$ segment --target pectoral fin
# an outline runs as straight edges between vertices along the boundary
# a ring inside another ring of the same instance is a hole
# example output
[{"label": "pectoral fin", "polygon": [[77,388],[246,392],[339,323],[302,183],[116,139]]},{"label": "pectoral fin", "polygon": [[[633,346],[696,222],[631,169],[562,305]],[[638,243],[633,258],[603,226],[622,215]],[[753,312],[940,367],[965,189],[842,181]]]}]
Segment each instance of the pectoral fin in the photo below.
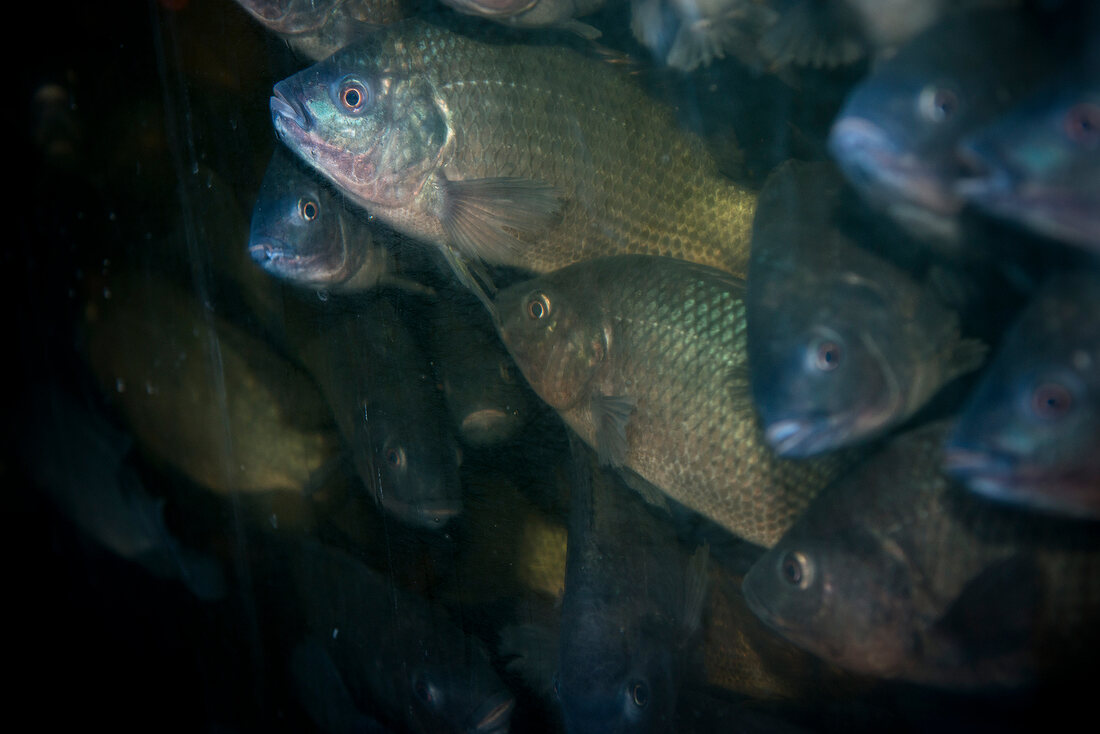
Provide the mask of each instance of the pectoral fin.
[{"label": "pectoral fin", "polygon": [[556,188],[543,182],[517,178],[502,177],[457,181],[439,180],[442,202],[441,223],[452,246],[467,258],[496,264],[517,265],[516,255],[526,245],[516,237],[516,232],[537,236],[553,224],[562,202]]},{"label": "pectoral fin", "polygon": [[592,416],[595,427],[595,443],[600,464],[618,467],[625,464],[629,447],[626,435],[626,428],[631,414],[636,404],[635,399],[627,396],[610,396],[599,394],[592,397],[591,406]]}]

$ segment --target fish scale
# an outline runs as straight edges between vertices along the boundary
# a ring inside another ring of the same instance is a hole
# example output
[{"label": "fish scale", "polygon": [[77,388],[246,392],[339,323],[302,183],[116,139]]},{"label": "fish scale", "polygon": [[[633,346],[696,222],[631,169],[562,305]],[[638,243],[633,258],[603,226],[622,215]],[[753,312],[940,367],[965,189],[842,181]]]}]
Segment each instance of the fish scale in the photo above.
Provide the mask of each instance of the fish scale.
[{"label": "fish scale", "polygon": [[[717,270],[674,259],[643,256],[619,256],[580,263],[500,292],[497,301],[503,339],[535,391],[556,409],[584,441],[600,449],[600,397],[626,398],[634,402],[625,429],[627,448],[620,463],[679,502],[711,518],[736,535],[766,547],[773,544],[818,491],[849,464],[852,455],[846,452],[809,460],[780,459],[767,447],[750,398],[743,281]],[[581,359],[567,347],[572,343],[586,345],[604,340],[604,355],[587,369],[577,367]],[[526,307],[540,293],[551,302],[548,323],[530,318]]]},{"label": "fish scale", "polygon": [[[513,240],[503,249],[473,244],[476,254],[489,262],[546,272],[592,257],[624,253],[660,254],[702,263],[743,276],[746,272],[755,194],[722,177],[701,140],[679,129],[671,110],[654,101],[616,65],[561,46],[511,44],[480,40],[417,20],[384,28],[367,43],[355,45],[277,85],[275,96],[307,106],[311,117],[306,130],[273,105],[275,127],[288,145],[376,216],[409,235],[452,249],[456,243],[446,227],[448,183],[481,180],[519,180],[553,187],[555,208],[549,220],[527,228],[503,222]],[[341,180],[338,164],[349,156],[364,154],[381,140],[372,156],[394,159],[385,147],[414,146],[403,154],[423,163],[401,171],[410,177],[380,188],[378,182]],[[329,100],[329,83],[355,73],[380,90],[370,110],[349,123]],[[318,139],[337,148],[331,160],[312,156]],[[443,123],[447,137],[407,133]],[[479,200],[474,208],[480,214],[487,210]]]}]

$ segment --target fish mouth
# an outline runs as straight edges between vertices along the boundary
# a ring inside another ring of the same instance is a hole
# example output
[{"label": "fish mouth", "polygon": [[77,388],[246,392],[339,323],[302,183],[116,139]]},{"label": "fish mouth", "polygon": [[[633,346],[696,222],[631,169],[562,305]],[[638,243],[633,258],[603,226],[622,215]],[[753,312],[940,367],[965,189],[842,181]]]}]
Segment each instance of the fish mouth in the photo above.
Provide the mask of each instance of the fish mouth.
[{"label": "fish mouth", "polygon": [[510,435],[516,423],[515,415],[496,408],[485,408],[468,413],[460,423],[460,431],[463,437],[469,442],[476,445],[484,445],[494,443]]},{"label": "fish mouth", "polygon": [[303,135],[311,130],[313,126],[313,119],[303,104],[296,102],[296,96],[287,79],[275,84],[270,101],[270,108],[273,124],[280,137],[284,138],[288,135],[294,135],[294,128],[298,128],[298,135]]},{"label": "fish mouth", "polygon": [[1004,500],[1014,493],[1010,485],[1014,474],[1015,463],[1009,457],[984,451],[961,448],[954,448],[949,446],[945,448],[942,463],[943,470],[965,484],[972,490],[984,496],[997,500]]},{"label": "fish mouth", "polygon": [[828,137],[828,148],[853,185],[869,198],[886,201],[899,200],[911,202],[938,215],[951,215],[960,212],[964,202],[950,185],[945,184],[943,175],[936,167],[898,145],[885,129],[869,120],[859,117],[848,117],[837,120]]},{"label": "fish mouth", "polygon": [[[785,626],[780,618],[776,616],[761,598],[755,589],[755,585],[750,580],[752,569],[742,582],[741,589],[742,595],[747,607],[755,616],[767,625],[777,631],[781,632],[785,630]],[[763,562],[763,556],[758,562]]]},{"label": "fish mouth", "polygon": [[471,718],[472,723],[467,730],[471,734],[507,734],[510,727],[510,720],[515,707],[515,699],[510,693],[502,692],[493,696],[474,712]]},{"label": "fish mouth", "polygon": [[445,500],[432,500],[408,502],[397,499],[391,494],[381,496],[380,502],[384,509],[411,525],[431,529],[442,528],[461,513],[462,509],[461,499]]},{"label": "fish mouth", "polygon": [[293,248],[276,239],[259,240],[248,247],[249,253],[254,262],[267,272],[279,277],[301,283],[316,284],[335,284],[341,282],[340,277],[342,270],[339,266],[331,267],[330,259],[324,255],[304,255],[295,253]]},{"label": "fish mouth", "polygon": [[446,4],[462,12],[492,18],[510,17],[526,11],[535,5],[538,0],[443,0]]},{"label": "fish mouth", "polygon": [[837,429],[844,426],[846,422],[798,418],[787,418],[774,421],[766,426],[765,435],[767,442],[778,455],[795,458],[807,457],[836,447],[851,431],[842,429],[838,435]]}]

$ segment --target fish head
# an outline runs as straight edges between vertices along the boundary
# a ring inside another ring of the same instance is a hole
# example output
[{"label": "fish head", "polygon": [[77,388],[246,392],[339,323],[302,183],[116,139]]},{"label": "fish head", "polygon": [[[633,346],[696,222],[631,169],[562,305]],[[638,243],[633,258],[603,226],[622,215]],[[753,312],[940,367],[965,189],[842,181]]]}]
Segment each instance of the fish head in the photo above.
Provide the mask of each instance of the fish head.
[{"label": "fish head", "polygon": [[645,625],[610,624],[610,619],[593,624],[594,613],[577,624],[576,638],[563,650],[560,669],[554,683],[555,694],[562,708],[566,731],[572,734],[585,734],[629,732],[672,732],[677,696],[673,646],[668,629],[647,631]]},{"label": "fish head", "polygon": [[597,309],[587,308],[574,296],[576,284],[562,282],[569,275],[567,268],[560,277],[545,277],[512,286],[498,293],[495,303],[501,339],[529,384],[546,403],[558,410],[567,410],[589,395],[587,389],[607,355],[610,339],[607,331],[600,322]]},{"label": "fish head", "polygon": [[373,490],[377,500],[385,510],[408,524],[433,529],[442,527],[462,511],[462,499],[459,472],[461,453],[450,432],[445,429],[440,416],[416,415],[409,411],[396,416],[384,407],[364,401],[361,420],[356,423],[353,446],[368,448],[356,450],[354,457],[359,474]]},{"label": "fish head", "polygon": [[277,152],[265,176],[253,210],[248,251],[255,262],[271,275],[304,284],[322,286],[343,283],[358,272],[371,245],[371,233],[365,221],[360,221],[357,213],[348,209],[345,201],[324,182],[291,158],[290,154]]},{"label": "fish head", "polygon": [[275,85],[271,103],[273,125],[281,140],[303,160],[342,190],[365,207],[408,207],[437,166],[450,133],[444,109],[426,76],[385,66],[379,40],[372,38],[351,46]]},{"label": "fish head", "polygon": [[1100,308],[1100,298],[1095,279],[1076,287],[1060,278],[1055,289],[1048,290],[1023,315],[984,374],[946,442],[944,461],[946,470],[972,490],[991,498],[1061,514],[1100,518],[1100,368],[1100,334],[1094,316]]},{"label": "fish head", "polygon": [[1047,235],[1062,239],[1100,244],[1100,135],[1100,89],[1070,77],[1035,96],[992,124],[969,136],[960,143],[960,156],[968,168],[967,174],[956,183],[956,191],[969,201],[992,214],[1021,222]]},{"label": "fish head", "polygon": [[806,518],[752,565],[741,587],[750,610],[761,620],[791,642],[831,662],[855,671],[887,677],[897,672],[914,654],[915,639],[910,571],[903,558],[886,550],[887,545],[849,519],[823,513],[826,518]]},{"label": "fish head", "polygon": [[410,708],[412,716],[419,724],[418,732],[447,732],[455,734],[507,734],[515,704],[514,697],[497,675],[483,650],[477,645],[467,645],[472,648],[450,660],[442,660],[439,656],[427,655],[411,664],[404,673],[408,676],[407,687],[411,692]]},{"label": "fish head", "polygon": [[851,273],[843,273],[810,291],[790,294],[774,313],[776,322],[763,337],[755,337],[750,356],[753,391],[769,444],[782,456],[800,457],[821,453],[871,436],[901,414],[905,406],[904,387],[912,358],[898,337],[898,314],[890,296],[875,282]]},{"label": "fish head", "polygon": [[441,387],[450,412],[463,441],[473,446],[490,446],[506,441],[516,434],[523,425],[530,411],[530,404],[522,383],[522,377],[510,356],[505,353],[495,354],[481,353],[475,356],[486,358],[477,360],[463,359],[441,365]]},{"label": "fish head", "polygon": [[270,31],[282,34],[297,34],[317,29],[325,22],[331,13],[343,0],[236,0],[239,4]]}]

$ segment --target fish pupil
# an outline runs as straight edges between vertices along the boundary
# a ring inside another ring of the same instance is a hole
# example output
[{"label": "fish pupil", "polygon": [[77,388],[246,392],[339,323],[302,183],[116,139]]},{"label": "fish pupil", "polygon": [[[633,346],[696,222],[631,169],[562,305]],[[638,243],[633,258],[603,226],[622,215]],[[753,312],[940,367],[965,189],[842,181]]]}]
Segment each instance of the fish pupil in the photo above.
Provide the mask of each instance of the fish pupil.
[{"label": "fish pupil", "polygon": [[792,553],[789,553],[784,556],[781,566],[781,572],[785,580],[793,585],[798,585],[801,583],[803,576],[801,563],[796,555]]},{"label": "fish pupil", "polygon": [[919,99],[919,107],[922,114],[929,120],[936,123],[944,122],[954,115],[958,106],[958,97],[952,90],[943,88],[929,87],[923,90]]},{"label": "fish pupil", "polygon": [[319,207],[316,202],[303,199],[299,203],[300,214],[305,221],[313,221],[318,215],[319,211]]},{"label": "fish pupil", "polygon": [[527,311],[529,317],[535,320],[540,320],[549,314],[550,310],[550,306],[549,299],[544,295],[540,294],[528,302]]},{"label": "fish pupil", "polygon": [[1065,126],[1067,134],[1074,142],[1084,145],[1095,145],[1100,139],[1100,106],[1092,104],[1078,104],[1069,110],[1066,117]]},{"label": "fish pupil", "polygon": [[649,703],[649,690],[645,683],[641,682],[636,682],[633,687],[632,692],[633,703],[640,708],[644,708]]},{"label": "fish pupil", "polygon": [[831,371],[837,368],[839,364],[841,353],[839,345],[831,341],[821,342],[817,349],[816,358],[816,366],[823,371]]}]

